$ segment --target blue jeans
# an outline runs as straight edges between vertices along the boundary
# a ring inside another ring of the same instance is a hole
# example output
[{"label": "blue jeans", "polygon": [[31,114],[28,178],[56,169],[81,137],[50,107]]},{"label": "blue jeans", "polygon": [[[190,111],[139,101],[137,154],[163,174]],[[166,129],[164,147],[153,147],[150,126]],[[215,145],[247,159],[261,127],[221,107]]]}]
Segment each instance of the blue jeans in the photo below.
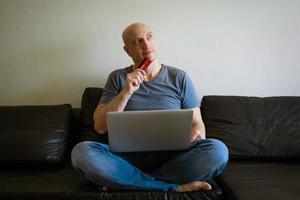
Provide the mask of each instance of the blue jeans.
[{"label": "blue jeans", "polygon": [[77,144],[72,151],[72,163],[74,168],[88,179],[98,185],[104,185],[113,189],[151,189],[149,190],[177,191],[179,184],[188,183],[194,181],[208,181],[222,172],[227,164],[228,160],[228,149],[223,143],[215,139],[205,139],[196,141],[190,149],[182,151],[148,152],[122,153],[112,153],[108,145],[96,142],[89,141],[85,141]]}]

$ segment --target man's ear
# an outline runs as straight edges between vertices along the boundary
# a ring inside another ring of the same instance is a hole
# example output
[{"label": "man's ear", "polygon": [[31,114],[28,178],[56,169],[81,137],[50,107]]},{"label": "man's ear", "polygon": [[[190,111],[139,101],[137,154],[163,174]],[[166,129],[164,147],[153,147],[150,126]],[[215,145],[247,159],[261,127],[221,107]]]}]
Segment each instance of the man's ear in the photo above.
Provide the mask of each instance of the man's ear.
[{"label": "man's ear", "polygon": [[131,57],[130,52],[128,48],[129,47],[123,46],[124,51],[126,52],[129,57]]}]

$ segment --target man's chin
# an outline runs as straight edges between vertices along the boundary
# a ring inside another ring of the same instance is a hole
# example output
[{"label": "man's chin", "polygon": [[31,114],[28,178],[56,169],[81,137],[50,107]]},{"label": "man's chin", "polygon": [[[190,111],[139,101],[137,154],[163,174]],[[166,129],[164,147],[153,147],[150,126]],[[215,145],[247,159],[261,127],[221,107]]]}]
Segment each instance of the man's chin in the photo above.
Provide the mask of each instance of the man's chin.
[{"label": "man's chin", "polygon": [[152,55],[148,56],[144,56],[144,59],[149,59],[147,60],[154,61],[156,59],[156,55]]},{"label": "man's chin", "polygon": [[144,59],[154,60],[156,58],[156,54],[154,52],[151,52],[147,53],[143,55]]}]

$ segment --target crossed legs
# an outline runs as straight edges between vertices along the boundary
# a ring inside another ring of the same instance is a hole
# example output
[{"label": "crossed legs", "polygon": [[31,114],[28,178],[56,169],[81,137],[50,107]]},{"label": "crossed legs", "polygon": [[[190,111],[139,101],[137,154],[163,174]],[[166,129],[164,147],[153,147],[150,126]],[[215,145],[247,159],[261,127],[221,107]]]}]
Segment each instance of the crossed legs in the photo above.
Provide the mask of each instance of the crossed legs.
[{"label": "crossed legs", "polygon": [[228,151],[225,145],[220,141],[213,139],[198,140],[189,150],[178,152],[172,158],[168,159],[160,166],[150,172],[146,173],[122,157],[111,152],[108,145],[89,141],[81,142],[74,147],[72,153],[72,163],[75,169],[85,176],[88,179],[98,185],[105,186],[104,189],[108,188],[119,189],[148,189],[168,191],[169,190],[182,192],[203,189],[211,189],[211,186],[206,182],[221,173],[227,164],[228,160]]}]

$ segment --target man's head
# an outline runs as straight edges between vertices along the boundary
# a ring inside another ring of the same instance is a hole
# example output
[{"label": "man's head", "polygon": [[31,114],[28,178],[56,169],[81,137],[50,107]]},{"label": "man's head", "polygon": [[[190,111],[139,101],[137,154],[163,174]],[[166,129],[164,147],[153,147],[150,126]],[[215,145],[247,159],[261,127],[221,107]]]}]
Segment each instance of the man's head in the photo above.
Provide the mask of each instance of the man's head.
[{"label": "man's head", "polygon": [[122,35],[123,40],[124,44],[124,49],[128,55],[132,58],[134,63],[138,65],[146,58],[150,60],[154,60],[156,57],[157,52],[156,51],[156,45],[153,36],[153,34],[149,27],[144,24],[140,23],[134,23],[125,28]]}]

